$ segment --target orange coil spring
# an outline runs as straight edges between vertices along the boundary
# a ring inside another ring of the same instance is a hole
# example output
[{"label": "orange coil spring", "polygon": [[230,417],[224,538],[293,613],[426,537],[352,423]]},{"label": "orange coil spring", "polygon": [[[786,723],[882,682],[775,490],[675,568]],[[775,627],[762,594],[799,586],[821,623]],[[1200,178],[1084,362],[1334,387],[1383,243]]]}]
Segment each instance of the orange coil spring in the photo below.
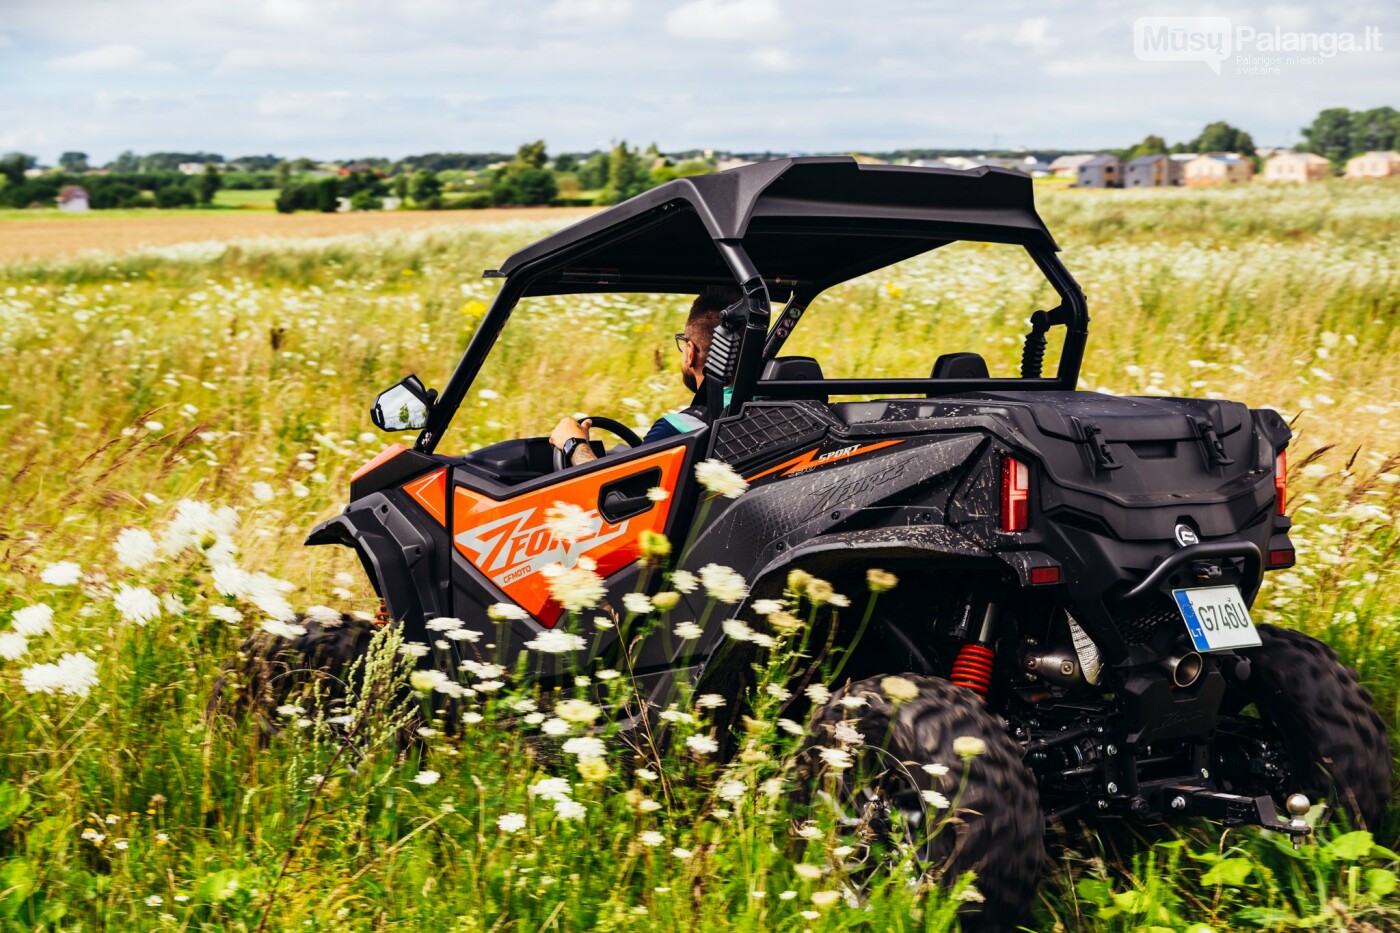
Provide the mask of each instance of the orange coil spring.
[{"label": "orange coil spring", "polygon": [[993,670],[994,652],[988,647],[979,644],[965,643],[960,649],[951,671],[950,681],[975,692],[985,698],[990,687]]}]

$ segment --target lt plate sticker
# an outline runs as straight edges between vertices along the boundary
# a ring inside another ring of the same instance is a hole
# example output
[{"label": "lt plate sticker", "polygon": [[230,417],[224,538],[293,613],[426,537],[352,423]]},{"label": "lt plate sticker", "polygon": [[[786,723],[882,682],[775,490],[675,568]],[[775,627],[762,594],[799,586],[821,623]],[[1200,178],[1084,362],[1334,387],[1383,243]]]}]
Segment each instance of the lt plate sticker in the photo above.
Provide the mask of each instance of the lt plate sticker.
[{"label": "lt plate sticker", "polygon": [[1238,588],[1234,586],[1215,587],[1173,590],[1173,594],[1197,652],[1207,652],[1259,646],[1261,641]]}]

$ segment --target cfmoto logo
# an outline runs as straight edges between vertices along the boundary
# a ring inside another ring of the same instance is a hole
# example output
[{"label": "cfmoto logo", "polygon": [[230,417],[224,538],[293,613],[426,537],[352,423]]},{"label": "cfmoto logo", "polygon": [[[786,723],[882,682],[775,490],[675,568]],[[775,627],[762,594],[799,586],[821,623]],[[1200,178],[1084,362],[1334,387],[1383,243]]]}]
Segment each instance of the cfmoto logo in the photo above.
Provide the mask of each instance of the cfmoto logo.
[{"label": "cfmoto logo", "polygon": [[1175,525],[1174,534],[1174,538],[1179,546],[1184,547],[1191,545],[1198,544],[1200,539],[1194,529],[1183,523],[1179,523]]}]

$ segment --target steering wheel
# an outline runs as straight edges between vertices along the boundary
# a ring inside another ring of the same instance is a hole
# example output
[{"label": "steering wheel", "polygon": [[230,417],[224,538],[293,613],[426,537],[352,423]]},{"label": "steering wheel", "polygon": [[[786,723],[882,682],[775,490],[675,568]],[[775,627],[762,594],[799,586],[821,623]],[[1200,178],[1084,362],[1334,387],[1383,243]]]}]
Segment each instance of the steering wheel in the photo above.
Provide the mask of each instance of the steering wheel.
[{"label": "steering wheel", "polygon": [[[591,420],[591,429],[600,428],[616,435],[631,447],[640,446],[644,441],[630,428],[618,421],[604,417],[590,417],[582,420]],[[557,447],[552,447],[553,467],[556,472],[566,469],[571,465],[565,462],[563,450]]]}]

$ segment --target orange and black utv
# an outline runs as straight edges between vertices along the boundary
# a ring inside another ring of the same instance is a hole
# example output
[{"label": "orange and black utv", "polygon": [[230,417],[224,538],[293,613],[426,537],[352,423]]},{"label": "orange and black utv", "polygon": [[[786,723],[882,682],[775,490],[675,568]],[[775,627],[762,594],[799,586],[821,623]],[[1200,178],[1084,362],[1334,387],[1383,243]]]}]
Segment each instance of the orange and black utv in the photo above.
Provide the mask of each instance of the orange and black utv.
[{"label": "orange and black utv", "polygon": [[[1295,563],[1285,508],[1287,426],[1276,412],[1215,399],[1119,397],[1076,389],[1089,319],[1085,299],[1036,210],[1029,176],[992,167],[964,170],[859,164],[848,158],[790,158],[669,182],[535,242],[488,273],[501,287],[459,363],[439,392],[411,376],[378,397],[373,418],[386,431],[418,430],[413,447],[392,446],[355,474],[346,511],[314,529],[307,543],[353,547],[386,609],[408,640],[430,642],[427,623],[448,616],[497,634],[507,668],[530,641],[561,621],[544,571],[591,558],[615,610],[640,585],[639,534],[659,531],[676,544],[675,570],[720,563],[744,574],[751,600],[780,597],[790,571],[800,568],[856,593],[873,567],[900,577],[856,645],[854,621],[838,620],[834,640],[851,651],[831,701],[811,711],[814,735],[861,716],[899,720],[886,752],[911,763],[940,760],[957,737],[980,737],[986,749],[969,772],[958,833],[929,854],[954,870],[976,869],[982,924],[1001,929],[1022,916],[1037,886],[1046,820],[1170,820],[1202,817],[1302,836],[1315,800],[1357,825],[1377,825],[1390,793],[1390,751],[1368,693],[1323,643],[1249,617],[1265,573]],[[594,417],[629,445],[570,468],[543,436],[508,440],[459,456],[438,451],[441,440],[518,301],[531,296],[605,292],[695,294],[715,284],[737,289],[705,361],[705,422],[692,432],[645,444],[621,423]],[[831,287],[962,240],[1021,248],[1057,297],[1054,308],[1030,311],[1018,372],[996,377],[951,327],[919,376],[824,378],[822,360],[782,352],[811,302]],[[702,590],[684,597],[670,617],[709,620],[698,644],[650,639],[630,661],[643,694],[662,699],[679,679],[739,699],[752,659],[731,651]],[[873,807],[914,808],[940,778],[923,770],[848,769],[870,782],[847,790]],[[748,479],[742,496],[712,499],[696,480],[695,466],[712,458]],[[592,530],[573,542],[554,539],[544,514],[557,501],[586,510]],[[893,705],[878,684],[893,673],[918,686],[918,697]],[[504,602],[520,609],[515,621],[487,620],[488,607]],[[1054,372],[1042,371],[1053,338]]]}]

